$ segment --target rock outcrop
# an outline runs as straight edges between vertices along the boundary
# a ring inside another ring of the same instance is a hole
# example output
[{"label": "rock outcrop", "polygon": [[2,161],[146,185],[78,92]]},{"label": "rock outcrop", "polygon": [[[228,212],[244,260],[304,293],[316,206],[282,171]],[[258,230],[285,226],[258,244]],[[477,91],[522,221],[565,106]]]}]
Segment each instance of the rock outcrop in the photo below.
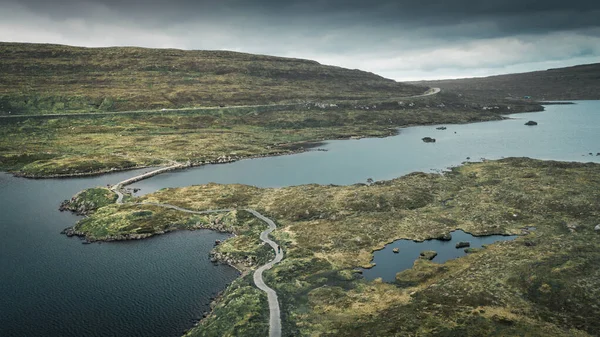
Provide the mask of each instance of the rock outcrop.
[{"label": "rock outcrop", "polygon": [[465,242],[461,241],[456,244],[456,248],[459,249],[461,248],[470,247],[470,242]]},{"label": "rock outcrop", "polygon": [[420,258],[423,259],[431,260],[437,256],[437,252],[432,250],[428,250],[430,251],[422,251],[420,254]]}]

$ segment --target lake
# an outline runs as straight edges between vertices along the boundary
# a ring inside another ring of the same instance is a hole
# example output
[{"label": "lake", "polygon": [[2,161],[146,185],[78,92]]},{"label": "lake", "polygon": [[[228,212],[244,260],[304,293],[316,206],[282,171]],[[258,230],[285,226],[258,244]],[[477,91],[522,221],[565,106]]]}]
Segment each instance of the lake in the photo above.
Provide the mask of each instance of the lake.
[{"label": "lake", "polygon": [[61,180],[27,180],[0,173],[0,203],[1,207],[0,228],[0,336],[181,336],[209,307],[210,298],[240,275],[234,268],[222,265],[216,266],[209,262],[208,255],[216,239],[224,240],[227,235],[211,231],[175,232],[147,240],[83,245],[80,239],[59,234],[62,229],[75,223],[78,217],[68,212],[58,212],[60,202],[85,188],[119,181],[136,173],[125,172],[98,177]]},{"label": "lake", "polygon": [[[443,263],[451,259],[457,258],[466,255],[465,248],[456,248],[456,244],[460,242],[470,242],[470,248],[480,248],[484,245],[490,244],[501,241],[507,241],[515,239],[518,236],[504,236],[500,235],[478,236],[474,236],[461,230],[451,231],[452,239],[447,241],[434,239],[418,242],[404,239],[398,240],[386,245],[384,249],[374,252],[374,257],[372,262],[376,264],[373,268],[367,269],[362,269],[364,277],[369,280],[380,278],[384,281],[389,282],[394,282],[396,273],[411,268],[413,264],[419,257],[422,251],[434,251],[438,254],[431,261],[438,263]],[[393,248],[398,248],[398,253],[393,252]]]},{"label": "lake", "polygon": [[[56,211],[61,201],[88,187],[112,185],[145,169],[87,178],[38,180],[29,180],[0,173],[0,267],[2,271],[0,287],[0,336],[180,336],[206,309],[210,298],[238,276],[238,272],[227,266],[213,266],[207,257],[215,239],[224,239],[226,235],[210,231],[178,232],[141,241],[82,245],[80,240],[59,234],[62,229],[75,223],[79,217]],[[322,146],[328,152],[314,151],[294,155],[246,160],[228,164],[207,166],[163,174],[132,185],[147,193],[163,188],[215,182],[222,183],[241,183],[266,187],[288,186],[308,183],[345,184],[394,178],[413,171],[438,171],[465,161],[467,157],[475,160],[517,156],[559,160],[600,162],[600,118],[600,101],[582,101],[574,105],[550,105],[545,112],[513,115],[511,120],[463,125],[447,125],[447,130],[436,130],[434,126],[403,128],[397,136],[379,139],[331,141]],[[437,138],[436,143],[425,143],[420,139],[427,136]],[[523,125],[527,120],[536,120],[540,125],[530,127]]]},{"label": "lake", "polygon": [[[164,174],[134,184],[129,187],[141,188],[140,195],[153,192],[163,187],[179,187],[212,182],[227,184],[239,183],[265,187],[278,187],[313,183],[345,185],[365,181],[369,178],[376,180],[386,180],[417,171],[429,172],[459,165],[469,157],[471,161],[478,161],[482,158],[493,159],[516,156],[569,161],[587,161],[600,162],[600,157],[595,154],[600,152],[600,101],[580,101],[573,105],[549,105],[544,112],[516,114],[508,120],[458,125],[445,125],[447,130],[436,130],[436,126],[401,128],[400,133],[394,137],[330,141],[320,147],[329,151],[313,151],[292,155],[244,160],[228,164],[203,166]],[[422,137],[432,137],[436,139],[436,143],[423,143]],[[524,126],[528,120],[538,121],[538,126]]]}]

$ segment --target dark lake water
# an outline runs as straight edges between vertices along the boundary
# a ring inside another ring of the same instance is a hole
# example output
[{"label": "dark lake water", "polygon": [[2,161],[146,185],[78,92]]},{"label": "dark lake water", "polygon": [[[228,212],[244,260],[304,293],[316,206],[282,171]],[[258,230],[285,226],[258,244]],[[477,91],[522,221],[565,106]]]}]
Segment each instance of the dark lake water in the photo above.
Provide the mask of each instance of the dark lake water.
[{"label": "dark lake water", "polygon": [[[312,183],[345,185],[365,181],[369,178],[376,180],[391,179],[415,171],[429,172],[433,170],[459,165],[469,156],[473,162],[482,158],[493,159],[515,156],[571,161],[587,161],[600,162],[600,156],[595,156],[600,150],[600,101],[580,101],[573,105],[549,105],[544,112],[511,115],[512,120],[458,125],[447,125],[447,130],[435,130],[436,126],[413,127],[401,129],[400,134],[394,137],[351,140],[328,141],[323,147],[328,152],[314,151],[294,155],[246,160],[228,164],[207,166],[163,174],[137,183],[131,186],[141,188],[140,194],[149,193],[163,187],[179,187],[212,182],[223,183],[241,183],[264,187],[277,187]],[[428,136],[435,138],[436,143],[424,143],[421,139]],[[533,127],[523,125],[529,120],[538,121],[538,125]]]},{"label": "dark lake water", "polygon": [[91,178],[60,180],[27,180],[0,173],[0,336],[178,336],[208,309],[210,298],[238,276],[238,272],[227,266],[214,266],[207,257],[216,239],[224,239],[226,235],[210,231],[176,232],[143,241],[82,245],[81,240],[58,234],[62,229],[75,223],[78,217],[56,211],[60,202],[85,188],[119,181],[135,173],[128,172]]},{"label": "dark lake water", "polygon": [[[485,244],[491,244],[495,242],[513,240],[518,236],[504,236],[500,235],[480,236],[473,236],[460,230],[451,232],[452,239],[448,241],[436,240],[436,239],[419,242],[401,239],[389,244],[383,249],[374,253],[373,262],[377,265],[370,269],[363,269],[363,275],[366,279],[371,280],[381,277],[383,281],[390,282],[394,282],[396,273],[411,268],[415,260],[418,259],[422,251],[431,250],[436,251],[438,255],[432,259],[433,262],[440,263],[466,255],[465,248],[456,248],[456,244],[461,241],[470,243],[470,248],[480,248]],[[398,254],[393,252],[393,248],[399,248]]]},{"label": "dark lake water", "polygon": [[[84,245],[78,240],[58,234],[62,229],[75,223],[78,217],[57,211],[59,203],[85,188],[115,183],[133,175],[137,172],[124,172],[99,177],[59,180],[27,180],[0,173],[0,336],[177,336],[205,311],[210,297],[238,276],[238,272],[226,266],[212,266],[207,256],[216,238],[223,239],[224,235],[209,231],[178,232],[143,241]],[[548,106],[546,112],[514,115],[514,120],[463,125],[447,125],[447,130],[439,131],[433,126],[406,128],[397,136],[380,139],[332,141],[323,146],[329,152],[311,152],[295,155],[239,161],[231,164],[209,166],[160,175],[133,185],[146,194],[164,187],[185,186],[210,182],[247,184],[272,187],[311,183],[344,184],[394,178],[410,172],[437,170],[460,164],[468,157],[478,161],[481,157],[492,159],[511,156],[526,156],[543,159],[600,162],[600,122],[600,101],[584,101],[574,105]],[[437,143],[425,144],[420,140],[426,136],[437,138]],[[537,121],[539,126],[529,127],[522,125],[529,119]],[[377,269],[384,269],[385,262],[377,262]],[[398,266],[386,268],[395,275]]]}]

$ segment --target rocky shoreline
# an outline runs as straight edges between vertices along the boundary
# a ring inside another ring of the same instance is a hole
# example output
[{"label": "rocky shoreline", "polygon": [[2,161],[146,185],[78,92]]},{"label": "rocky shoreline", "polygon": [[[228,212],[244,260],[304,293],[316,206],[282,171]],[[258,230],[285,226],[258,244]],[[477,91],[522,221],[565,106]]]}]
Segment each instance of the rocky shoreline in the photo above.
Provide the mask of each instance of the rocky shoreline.
[{"label": "rocky shoreline", "polygon": [[[290,155],[301,153],[313,150],[316,151],[328,151],[324,149],[315,149],[316,147],[321,146],[324,142],[314,142],[303,142],[295,144],[281,144],[285,147],[289,147],[291,151],[282,151],[263,154],[259,154],[247,156],[240,156],[222,155],[213,160],[191,162],[178,168],[179,169],[183,169],[208,165],[223,164],[235,162],[241,160]],[[45,175],[31,174],[18,171],[10,172],[13,176],[31,179],[59,179],[79,177],[86,177],[95,176],[112,173],[122,172],[140,169],[155,167],[147,165],[148,166],[138,166],[123,168],[118,168],[114,167],[110,169],[90,172],[86,172],[62,174],[55,174]]]}]

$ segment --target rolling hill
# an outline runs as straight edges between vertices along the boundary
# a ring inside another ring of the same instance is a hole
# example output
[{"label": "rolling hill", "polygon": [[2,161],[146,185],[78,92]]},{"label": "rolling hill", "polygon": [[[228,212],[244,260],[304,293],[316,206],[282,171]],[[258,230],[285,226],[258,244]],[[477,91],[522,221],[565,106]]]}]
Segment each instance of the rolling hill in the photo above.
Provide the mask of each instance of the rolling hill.
[{"label": "rolling hill", "polygon": [[322,65],[315,61],[222,51],[188,51],[172,49],[151,49],[132,47],[88,48],[44,44],[0,43],[0,113],[48,113],[112,111],[230,105],[251,105],[295,102],[309,100],[340,101],[410,96],[424,93],[425,88],[396,82],[368,72]]},{"label": "rolling hill", "polygon": [[414,84],[437,87],[470,97],[485,98],[503,98],[522,99],[526,98],[543,101],[550,100],[595,100],[600,99],[600,63],[562,68],[550,69],[543,71],[493,76],[480,78],[469,78],[446,80],[410,82]]}]

